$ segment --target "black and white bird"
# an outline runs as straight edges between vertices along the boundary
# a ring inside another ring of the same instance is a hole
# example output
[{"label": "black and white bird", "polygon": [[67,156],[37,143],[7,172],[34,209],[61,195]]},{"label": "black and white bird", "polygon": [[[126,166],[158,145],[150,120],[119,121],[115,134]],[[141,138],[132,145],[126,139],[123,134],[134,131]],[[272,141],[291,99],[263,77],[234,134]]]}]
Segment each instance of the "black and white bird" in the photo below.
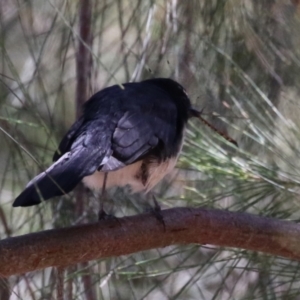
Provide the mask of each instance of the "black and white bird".
[{"label": "black and white bird", "polygon": [[38,205],[41,201],[68,193],[81,181],[88,187],[95,190],[101,190],[105,180],[106,188],[130,185],[132,192],[148,192],[174,168],[182,147],[184,136],[185,127],[189,117],[195,116],[200,117],[200,113],[191,107],[191,103],[184,88],[172,79],[158,78],[143,81],[138,83],[127,83],[106,88],[93,95],[84,105],[83,115],[75,122],[62,140],[53,158],[54,162],[46,171],[40,174],[30,181],[23,192],[14,200],[13,207]]}]

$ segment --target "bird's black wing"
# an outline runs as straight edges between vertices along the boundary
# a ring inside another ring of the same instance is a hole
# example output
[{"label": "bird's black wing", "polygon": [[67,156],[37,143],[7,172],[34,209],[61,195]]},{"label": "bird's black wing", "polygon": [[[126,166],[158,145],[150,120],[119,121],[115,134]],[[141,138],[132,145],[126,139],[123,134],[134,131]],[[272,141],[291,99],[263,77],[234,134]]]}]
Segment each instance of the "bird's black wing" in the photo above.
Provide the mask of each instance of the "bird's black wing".
[{"label": "bird's black wing", "polygon": [[155,135],[155,131],[154,129],[141,112],[133,111],[126,111],[119,120],[113,134],[111,147],[112,153],[108,160],[101,168],[102,171],[114,171],[132,163],[140,159],[148,153],[149,151],[157,146],[159,142],[159,138]]},{"label": "bird's black wing", "polygon": [[149,156],[155,156],[155,159],[164,160],[176,154],[180,146],[176,138],[177,134],[177,123],[178,113],[177,108],[166,93],[155,87],[146,85],[142,86],[138,87],[143,89],[142,92],[136,91],[136,96],[129,93],[129,97],[125,99],[122,108],[122,114],[117,123],[113,133],[111,146],[112,152],[111,156],[101,169],[103,171],[113,171],[135,162]]}]

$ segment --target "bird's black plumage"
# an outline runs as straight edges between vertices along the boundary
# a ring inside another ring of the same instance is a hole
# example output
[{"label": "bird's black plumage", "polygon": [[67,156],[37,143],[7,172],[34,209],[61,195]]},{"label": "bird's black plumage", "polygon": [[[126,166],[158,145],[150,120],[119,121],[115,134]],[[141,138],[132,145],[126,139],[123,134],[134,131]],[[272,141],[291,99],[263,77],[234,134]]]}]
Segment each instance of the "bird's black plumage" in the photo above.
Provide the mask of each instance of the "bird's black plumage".
[{"label": "bird's black plumage", "polygon": [[83,115],[75,122],[62,140],[53,158],[55,162],[50,168],[33,179],[16,199],[12,206],[29,206],[37,204],[44,200],[70,192],[83,179],[100,172],[114,172],[135,164],[141,169],[133,175],[145,185],[147,180],[147,176],[151,175],[147,164],[157,163],[155,166],[172,158],[177,158],[182,143],[184,127],[188,119],[191,107],[189,98],[181,85],[170,79],[159,78],[147,80],[137,83],[126,83],[121,86],[117,85],[103,89],[91,97],[84,105]]}]

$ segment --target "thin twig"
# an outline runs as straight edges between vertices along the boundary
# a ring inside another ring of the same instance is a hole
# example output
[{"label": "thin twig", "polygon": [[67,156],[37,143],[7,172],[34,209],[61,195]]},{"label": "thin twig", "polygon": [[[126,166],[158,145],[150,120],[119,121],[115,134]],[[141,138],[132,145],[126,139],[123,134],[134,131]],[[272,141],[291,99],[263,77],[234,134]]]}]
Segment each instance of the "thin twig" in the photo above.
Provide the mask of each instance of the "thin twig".
[{"label": "thin twig", "polygon": [[88,48],[84,45],[87,44],[91,49],[92,43],[91,15],[92,9],[91,0],[80,0],[79,17],[79,36],[82,38],[79,41],[78,49],[76,57],[76,71],[77,75],[76,98],[76,108],[77,118],[81,113],[82,106],[87,99],[88,93],[88,82],[91,74],[92,64],[92,55]]},{"label": "thin twig", "polygon": [[[82,107],[88,96],[88,86],[92,68],[92,54],[90,50],[88,50],[92,48],[92,0],[80,0],[79,17],[79,33],[80,39],[76,58],[77,76],[76,99],[76,114],[78,118],[81,115]],[[88,300],[92,300],[96,299],[94,293],[94,287],[92,283],[90,272],[88,268],[88,263],[84,262],[80,265],[88,270],[89,273],[81,277],[84,287],[85,298]],[[78,186],[75,193],[76,201],[76,213],[77,217],[83,216],[84,208],[84,204],[85,192],[82,186]]]},{"label": "thin twig", "polygon": [[61,267],[58,267],[57,270],[56,274],[56,278],[57,288],[56,286],[57,294],[57,300],[64,300],[64,276],[65,268]]},{"label": "thin twig", "polygon": [[8,279],[6,278],[1,278],[1,275],[0,277],[0,299],[3,300],[8,300],[10,299],[11,291]]}]

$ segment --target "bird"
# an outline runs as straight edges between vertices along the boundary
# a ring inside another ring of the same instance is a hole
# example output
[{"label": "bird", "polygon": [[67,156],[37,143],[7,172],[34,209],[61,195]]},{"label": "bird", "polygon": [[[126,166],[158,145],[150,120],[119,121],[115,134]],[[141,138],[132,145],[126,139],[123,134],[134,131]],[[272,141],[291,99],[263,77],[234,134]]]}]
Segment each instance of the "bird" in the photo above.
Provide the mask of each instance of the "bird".
[{"label": "bird", "polygon": [[27,185],[25,189],[13,202],[13,207],[24,207],[36,205],[51,198],[69,193],[81,182],[91,190],[100,190],[104,188],[129,186],[132,193],[143,192],[147,194],[169,173],[174,169],[183,145],[185,130],[189,118],[194,117],[201,118],[201,113],[192,107],[189,97],[185,89],[177,82],[168,78],[155,78],[137,82],[133,82],[107,87],[93,95],[83,106],[83,113],[71,127],[61,141],[58,148],[53,157],[53,163],[49,168],[32,179]]}]

